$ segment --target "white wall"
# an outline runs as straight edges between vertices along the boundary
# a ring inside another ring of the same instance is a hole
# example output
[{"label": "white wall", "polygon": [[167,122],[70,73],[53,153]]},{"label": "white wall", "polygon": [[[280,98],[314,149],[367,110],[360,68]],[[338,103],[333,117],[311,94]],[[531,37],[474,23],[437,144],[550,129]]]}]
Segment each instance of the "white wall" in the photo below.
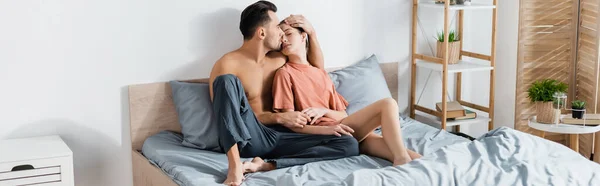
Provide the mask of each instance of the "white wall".
[{"label": "white wall", "polygon": [[[495,128],[503,126],[514,128],[514,118],[516,82],[517,56],[518,35],[519,1],[500,1],[498,3],[498,17],[497,32],[495,82],[495,108],[494,124]],[[465,48],[470,51],[486,54],[490,55],[491,33],[491,24],[492,16],[491,11],[467,11],[465,15],[469,23],[466,27],[465,34],[472,36],[474,38],[466,38]],[[467,83],[463,83],[466,90],[471,90],[465,92],[464,96],[472,99],[469,100],[482,105],[488,105],[489,81],[489,72],[475,72],[473,73],[463,73]],[[464,128],[460,129],[473,136],[479,136],[487,131],[487,125],[474,125]]]},{"label": "white wall", "polygon": [[[240,11],[253,1],[224,0],[214,1],[181,0],[177,1],[151,0],[142,1],[106,0],[83,1],[71,0],[0,0],[0,77],[3,81],[0,96],[0,139],[52,134],[60,134],[74,152],[76,184],[84,186],[131,185],[131,173],[130,144],[126,86],[132,84],[207,77],[213,63],[224,53],[241,45],[241,35],[237,29]],[[331,1],[282,1],[275,1],[279,8],[279,19],[292,13],[302,13],[313,22],[324,50],[327,67],[349,65],[373,53],[377,54],[382,62],[401,61],[402,84],[408,89],[409,76],[410,22],[411,0],[379,1],[375,3],[366,0],[354,1],[339,0]],[[409,90],[402,90],[406,96]]]}]

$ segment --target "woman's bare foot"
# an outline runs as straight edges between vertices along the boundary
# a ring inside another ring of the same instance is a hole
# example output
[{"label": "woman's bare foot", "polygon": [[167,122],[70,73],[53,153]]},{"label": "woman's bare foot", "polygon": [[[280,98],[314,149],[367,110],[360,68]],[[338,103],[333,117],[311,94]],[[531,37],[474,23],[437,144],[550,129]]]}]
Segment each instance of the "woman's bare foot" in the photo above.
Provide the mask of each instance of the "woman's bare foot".
[{"label": "woman's bare foot", "polygon": [[243,163],[244,174],[245,173],[250,173],[267,171],[274,170],[275,168],[275,166],[273,164],[266,162],[262,159],[259,157],[255,157],[249,162],[247,161]]},{"label": "woman's bare foot", "polygon": [[224,182],[223,184],[225,185],[232,186],[239,186],[241,185],[243,180],[244,180],[243,166],[237,165],[234,166],[229,168],[228,171],[227,178]]},{"label": "woman's bare foot", "polygon": [[394,166],[402,165],[407,163],[411,161],[412,161],[412,160],[408,153],[403,153],[405,154],[401,156],[402,157],[394,158],[393,165]]},{"label": "woman's bare foot", "polygon": [[414,160],[422,157],[422,155],[421,155],[416,152],[409,150],[407,150],[408,153],[411,159]]}]

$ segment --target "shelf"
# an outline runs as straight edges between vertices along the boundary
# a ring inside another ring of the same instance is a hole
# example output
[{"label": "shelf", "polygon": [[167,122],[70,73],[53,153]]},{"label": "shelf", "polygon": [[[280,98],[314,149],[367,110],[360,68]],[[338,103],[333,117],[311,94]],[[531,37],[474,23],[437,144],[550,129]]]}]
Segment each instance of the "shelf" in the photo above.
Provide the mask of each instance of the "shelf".
[{"label": "shelf", "polygon": [[[471,5],[466,6],[464,5],[451,5],[449,6],[449,10],[464,10],[483,9],[493,9],[497,7],[493,5],[485,3],[472,2]],[[435,4],[434,0],[422,0],[420,1],[419,2],[419,6],[422,7],[430,8],[439,9],[443,10],[445,8],[444,4]]]},{"label": "shelf", "polygon": [[[458,60],[460,61],[456,64],[449,64],[448,67],[448,73],[466,72],[475,71],[486,71],[494,69],[488,64],[484,64],[476,63],[464,60]],[[417,60],[416,64],[419,67],[430,69],[436,71],[440,71],[440,73],[443,69],[443,65],[438,63],[430,62],[422,60]]]},{"label": "shelf", "polygon": [[[465,125],[478,123],[487,125],[490,120],[488,117],[482,116],[483,115],[479,113],[481,112],[477,112],[477,117],[473,119],[468,119],[455,121],[453,120],[448,120],[446,123],[446,128],[453,126],[462,125],[460,126]],[[438,117],[425,113],[418,111],[416,111],[415,115],[415,119],[420,122],[428,124],[436,124],[441,126],[441,121]]]}]

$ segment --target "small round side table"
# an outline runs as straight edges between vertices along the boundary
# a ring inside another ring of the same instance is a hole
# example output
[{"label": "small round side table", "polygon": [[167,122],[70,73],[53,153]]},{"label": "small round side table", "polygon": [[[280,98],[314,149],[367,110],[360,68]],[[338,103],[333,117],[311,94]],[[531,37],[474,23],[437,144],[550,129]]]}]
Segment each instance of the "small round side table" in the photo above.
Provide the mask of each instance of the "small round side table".
[{"label": "small round side table", "polygon": [[[528,120],[528,126],[537,130],[541,131],[542,133],[540,137],[545,138],[545,132],[557,133],[562,134],[569,134],[569,147],[575,151],[579,153],[579,134],[585,134],[596,133],[600,131],[600,125],[594,126],[587,125],[587,126],[580,125],[566,124],[561,123],[555,124],[548,124],[540,123],[536,122],[536,116],[534,116]],[[595,157],[600,155],[600,150],[599,146],[600,140],[600,136],[596,135],[595,144],[596,142],[596,147],[594,151]],[[593,160],[598,161],[596,157]],[[561,118],[565,116],[566,115],[561,115]]]}]

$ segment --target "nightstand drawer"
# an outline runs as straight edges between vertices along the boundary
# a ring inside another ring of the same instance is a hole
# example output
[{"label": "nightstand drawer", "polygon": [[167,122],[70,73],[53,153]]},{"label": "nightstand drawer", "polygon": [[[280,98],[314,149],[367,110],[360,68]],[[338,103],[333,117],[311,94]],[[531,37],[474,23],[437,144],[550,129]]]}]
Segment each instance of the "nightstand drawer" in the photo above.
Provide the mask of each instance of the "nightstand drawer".
[{"label": "nightstand drawer", "polygon": [[62,180],[60,174],[53,174],[51,175],[44,175],[40,176],[28,177],[14,179],[4,180],[0,180],[0,185],[29,185],[49,185],[54,183],[58,183]]},{"label": "nightstand drawer", "polygon": [[57,166],[56,167],[52,167],[40,168],[25,170],[6,172],[0,172],[0,184],[2,180],[4,180],[15,179],[27,177],[31,177],[43,175],[60,174],[60,168],[61,167]]},{"label": "nightstand drawer", "polygon": [[71,160],[70,157],[56,157],[53,158],[30,160],[14,162],[10,162],[0,163],[0,185],[19,185],[42,184],[42,185],[54,183],[61,183],[64,176],[62,175],[63,169],[69,169]]}]

